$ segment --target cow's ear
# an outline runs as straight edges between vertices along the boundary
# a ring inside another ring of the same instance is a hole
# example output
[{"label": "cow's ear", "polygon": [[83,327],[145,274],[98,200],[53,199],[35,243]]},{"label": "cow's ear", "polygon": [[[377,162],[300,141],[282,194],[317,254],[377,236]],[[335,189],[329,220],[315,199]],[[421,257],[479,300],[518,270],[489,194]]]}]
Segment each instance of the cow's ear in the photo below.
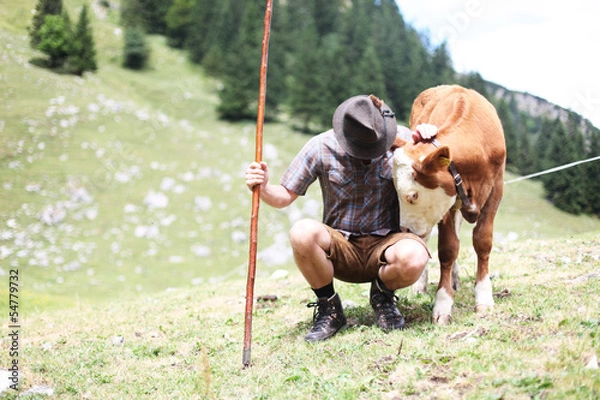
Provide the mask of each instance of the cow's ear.
[{"label": "cow's ear", "polygon": [[449,166],[451,161],[449,148],[446,146],[442,146],[435,151],[431,153],[423,160],[422,164],[427,171],[432,172],[442,169],[445,169]]},{"label": "cow's ear", "polygon": [[402,138],[398,135],[397,135],[392,145],[390,150],[393,151],[406,145],[408,142]]}]

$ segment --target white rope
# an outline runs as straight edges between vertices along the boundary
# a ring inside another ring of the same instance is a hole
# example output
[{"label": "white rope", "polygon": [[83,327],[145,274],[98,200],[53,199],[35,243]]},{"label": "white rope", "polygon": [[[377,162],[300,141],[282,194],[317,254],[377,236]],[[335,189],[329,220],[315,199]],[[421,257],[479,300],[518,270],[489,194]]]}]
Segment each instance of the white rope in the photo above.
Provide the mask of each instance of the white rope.
[{"label": "white rope", "polygon": [[503,183],[507,184],[519,181],[524,180],[538,176],[547,174],[565,169],[581,164],[593,161],[600,160],[600,155],[595,157],[591,158],[574,162],[560,166],[556,167],[543,171],[521,177],[506,181]]}]

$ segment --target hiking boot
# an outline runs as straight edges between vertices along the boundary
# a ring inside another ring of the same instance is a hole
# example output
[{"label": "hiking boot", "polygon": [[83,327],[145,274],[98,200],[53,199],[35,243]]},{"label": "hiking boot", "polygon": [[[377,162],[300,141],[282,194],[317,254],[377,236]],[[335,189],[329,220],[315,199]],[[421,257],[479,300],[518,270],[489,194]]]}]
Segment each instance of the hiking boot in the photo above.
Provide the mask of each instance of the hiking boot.
[{"label": "hiking boot", "polygon": [[305,337],[305,340],[311,342],[319,341],[328,339],[347,326],[347,322],[343,312],[341,301],[339,296],[336,292],[331,298],[320,298],[315,302],[308,303],[306,307],[315,307],[313,318],[313,327]]},{"label": "hiking boot", "polygon": [[370,303],[375,313],[377,321],[377,325],[381,328],[385,330],[400,329],[404,329],[405,320],[396,305],[398,299],[394,292],[386,288],[384,284],[378,279],[371,283],[370,298]]}]

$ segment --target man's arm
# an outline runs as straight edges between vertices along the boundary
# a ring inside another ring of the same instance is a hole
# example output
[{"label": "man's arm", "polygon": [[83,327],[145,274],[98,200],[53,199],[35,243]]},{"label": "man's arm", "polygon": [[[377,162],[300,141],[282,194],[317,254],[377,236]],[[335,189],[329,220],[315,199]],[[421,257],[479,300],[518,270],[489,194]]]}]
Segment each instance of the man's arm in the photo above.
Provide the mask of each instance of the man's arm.
[{"label": "man's arm", "polygon": [[283,208],[289,206],[299,195],[291,191],[281,185],[277,185],[269,184],[269,174],[267,164],[264,162],[258,163],[253,161],[248,167],[246,171],[246,184],[251,191],[254,186],[260,185],[260,197],[265,203],[275,208]]}]

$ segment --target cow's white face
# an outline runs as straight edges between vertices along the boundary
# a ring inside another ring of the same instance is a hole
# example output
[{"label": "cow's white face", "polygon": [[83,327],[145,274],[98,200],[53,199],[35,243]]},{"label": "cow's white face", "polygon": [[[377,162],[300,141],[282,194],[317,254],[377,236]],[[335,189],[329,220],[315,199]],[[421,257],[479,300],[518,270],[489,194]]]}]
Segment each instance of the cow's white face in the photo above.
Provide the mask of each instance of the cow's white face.
[{"label": "cow's white face", "polygon": [[429,235],[432,229],[443,217],[446,213],[454,204],[456,200],[456,195],[449,195],[440,185],[432,189],[420,184],[415,178],[417,174],[415,170],[415,161],[405,154],[403,147],[394,151],[393,166],[393,174],[394,182],[398,195],[400,207],[400,222],[402,227],[421,237],[425,237]]}]

